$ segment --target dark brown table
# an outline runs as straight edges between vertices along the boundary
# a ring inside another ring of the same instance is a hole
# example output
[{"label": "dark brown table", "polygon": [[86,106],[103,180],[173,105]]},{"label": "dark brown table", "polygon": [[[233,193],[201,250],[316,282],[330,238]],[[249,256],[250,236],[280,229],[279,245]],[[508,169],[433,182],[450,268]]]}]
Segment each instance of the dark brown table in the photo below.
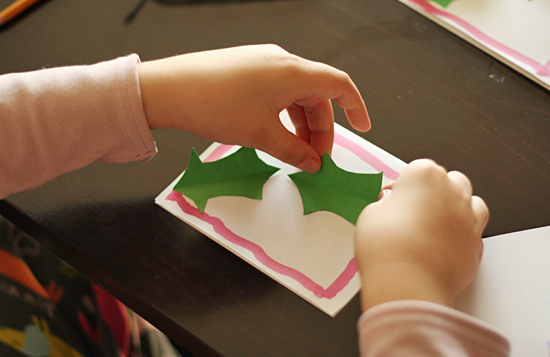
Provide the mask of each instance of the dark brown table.
[{"label": "dark brown table", "polygon": [[[33,70],[45,67],[96,62],[135,52],[147,60],[181,53],[255,43],[275,43],[298,55],[330,64],[350,73],[366,100],[374,128],[363,137],[407,162],[416,158],[431,157],[448,168],[463,171],[471,178],[476,193],[486,199],[492,214],[485,236],[550,225],[550,92],[394,0],[228,1],[148,1],[128,26],[122,21],[139,0],[99,0],[89,1],[53,0],[40,2],[18,20],[0,30],[0,73]],[[45,241],[51,249],[196,355],[261,356],[357,356],[356,320],[360,314],[358,295],[333,319],[153,203],[155,196],[186,168],[191,146],[202,152],[210,142],[182,132],[160,131],[154,133],[160,152],[150,163],[96,164],[61,177],[32,192],[13,195],[0,203],[0,212],[33,235]],[[342,111],[336,110],[336,120],[349,128]]]}]

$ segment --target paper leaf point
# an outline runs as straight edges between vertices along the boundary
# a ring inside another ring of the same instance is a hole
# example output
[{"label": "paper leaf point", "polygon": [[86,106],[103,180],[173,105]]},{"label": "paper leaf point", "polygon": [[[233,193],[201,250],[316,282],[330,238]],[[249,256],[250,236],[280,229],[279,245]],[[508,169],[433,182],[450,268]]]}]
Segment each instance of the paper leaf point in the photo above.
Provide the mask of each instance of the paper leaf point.
[{"label": "paper leaf point", "polygon": [[242,147],[234,153],[215,162],[202,162],[193,147],[188,167],[181,179],[174,185],[174,190],[193,200],[199,210],[203,213],[207,202],[210,198],[225,196],[240,196],[255,199],[261,199],[264,184],[279,168],[268,165],[260,159],[254,149]]},{"label": "paper leaf point", "polygon": [[443,7],[445,8],[446,7],[455,0],[428,0],[436,3],[437,3]]},{"label": "paper leaf point", "polygon": [[289,175],[292,181],[296,184],[301,196],[304,208],[304,215],[322,210],[330,211],[343,217],[352,223],[355,224],[362,210],[369,204],[375,202],[381,189],[382,179],[382,173],[370,174],[362,174],[346,171],[338,167],[326,152],[321,159],[322,163],[321,168],[317,173],[311,174],[304,171]]}]

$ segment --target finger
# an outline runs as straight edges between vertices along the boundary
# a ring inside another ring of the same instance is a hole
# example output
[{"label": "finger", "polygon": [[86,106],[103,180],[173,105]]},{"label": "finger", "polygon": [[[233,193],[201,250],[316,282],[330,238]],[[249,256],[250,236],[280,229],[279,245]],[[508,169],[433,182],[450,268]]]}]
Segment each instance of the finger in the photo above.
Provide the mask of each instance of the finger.
[{"label": "finger", "polygon": [[386,188],[382,188],[382,189],[378,195],[377,198],[378,202],[379,201],[386,197],[391,193],[391,189]]},{"label": "finger", "polygon": [[395,181],[382,185],[381,190],[377,198],[377,200],[381,200],[382,198],[386,197],[390,194],[392,189],[395,182]]},{"label": "finger", "polygon": [[488,222],[489,218],[489,211],[487,206],[483,199],[477,196],[472,196],[471,201],[472,209],[477,220],[477,227],[481,232],[485,228]]},{"label": "finger", "polygon": [[301,78],[295,83],[308,83],[307,87],[301,87],[305,97],[316,97],[322,99],[333,99],[339,106],[343,108],[350,123],[356,130],[363,131],[368,131],[371,126],[370,119],[364,102],[359,91],[351,79],[346,73],[325,64],[304,60],[302,69],[299,73],[308,78]]},{"label": "finger", "polygon": [[447,173],[447,177],[459,188],[461,189],[464,195],[468,197],[472,195],[472,186],[470,180],[462,173],[458,171],[451,171]]},{"label": "finger", "polygon": [[263,151],[276,158],[284,162],[310,173],[315,173],[321,168],[321,161],[319,156],[315,150],[307,143],[289,131],[281,124],[277,129],[272,130],[271,135],[267,136],[263,141],[259,142],[256,148]]},{"label": "finger", "polygon": [[297,136],[305,142],[309,143],[311,138],[311,132],[307,122],[306,115],[303,107],[295,103],[294,103],[286,108],[290,118],[295,128],[295,132]]},{"label": "finger", "polygon": [[304,108],[308,125],[311,135],[309,143],[312,148],[317,152],[320,157],[327,153],[331,154],[334,141],[334,118],[332,106],[330,100],[324,100],[317,105]]},{"label": "finger", "polygon": [[322,100],[312,97],[298,100],[292,105],[287,110],[296,129],[296,134],[303,140],[310,144],[319,156],[323,156],[326,151],[331,155],[334,138],[334,116],[332,106],[330,100]]},{"label": "finger", "polygon": [[431,159],[417,159],[410,162],[406,167],[403,172],[404,173],[409,171],[413,172],[417,171],[424,172],[430,172],[434,170],[439,173],[447,173],[444,167],[441,166]]},{"label": "finger", "polygon": [[387,189],[385,190],[390,190],[392,189],[395,182],[395,181],[388,183],[382,186],[382,190]]},{"label": "finger", "polygon": [[430,159],[417,159],[409,163],[405,168],[398,178],[393,184],[392,189],[396,189],[407,182],[417,182],[421,184],[428,184],[434,181],[435,177],[446,177],[447,172],[444,168]]}]

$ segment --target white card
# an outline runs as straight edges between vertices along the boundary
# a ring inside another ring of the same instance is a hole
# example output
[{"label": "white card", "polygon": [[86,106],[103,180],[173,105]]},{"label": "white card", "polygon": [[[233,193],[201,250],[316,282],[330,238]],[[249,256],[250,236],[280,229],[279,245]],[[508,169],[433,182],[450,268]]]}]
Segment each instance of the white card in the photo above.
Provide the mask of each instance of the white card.
[{"label": "white card", "polygon": [[[282,168],[264,184],[262,201],[241,197],[219,197],[208,200],[204,213],[200,213],[193,201],[171,190],[181,175],[156,198],[156,203],[186,222],[328,314],[334,316],[359,291],[360,283],[354,259],[354,246],[353,242],[355,225],[332,212],[322,211],[304,215],[302,201],[297,188],[287,175],[298,170],[262,152],[257,155],[268,164]],[[348,171],[363,173],[384,172],[383,183],[394,181],[407,164],[335,123],[335,140],[332,157],[337,166]],[[201,156],[201,161],[214,161],[235,151],[238,147],[213,143]],[[290,129],[290,119],[284,110],[280,116],[284,124]]]}]

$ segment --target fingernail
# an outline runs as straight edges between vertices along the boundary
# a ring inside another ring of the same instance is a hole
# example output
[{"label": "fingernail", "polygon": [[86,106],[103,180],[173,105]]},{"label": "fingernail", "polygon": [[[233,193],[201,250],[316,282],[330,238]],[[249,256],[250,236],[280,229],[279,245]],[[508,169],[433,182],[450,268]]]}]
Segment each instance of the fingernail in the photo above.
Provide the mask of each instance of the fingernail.
[{"label": "fingernail", "polygon": [[384,199],[383,198],[388,196],[391,192],[391,190],[389,189],[384,189],[379,193],[378,198],[378,200]]},{"label": "fingernail", "polygon": [[312,158],[308,158],[300,163],[297,167],[301,169],[304,171],[311,173],[316,173],[320,168],[320,163],[318,162]]}]

